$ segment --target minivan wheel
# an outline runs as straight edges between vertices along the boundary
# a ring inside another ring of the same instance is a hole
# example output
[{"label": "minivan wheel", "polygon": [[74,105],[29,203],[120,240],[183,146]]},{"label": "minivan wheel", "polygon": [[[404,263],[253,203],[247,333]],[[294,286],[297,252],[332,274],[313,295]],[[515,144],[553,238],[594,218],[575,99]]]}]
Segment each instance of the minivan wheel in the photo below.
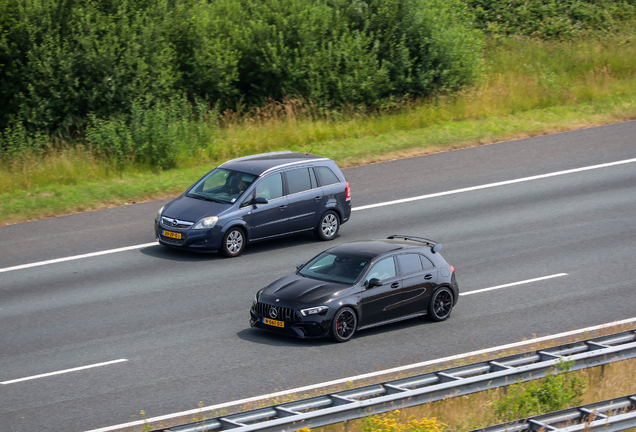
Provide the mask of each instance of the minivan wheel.
[{"label": "minivan wheel", "polygon": [[245,246],[246,240],[244,233],[240,228],[230,228],[226,233],[223,238],[221,246],[221,251],[223,255],[229,258],[235,257],[239,255],[243,250]]},{"label": "minivan wheel", "polygon": [[428,316],[434,321],[444,321],[450,316],[453,306],[453,296],[449,288],[445,287],[441,287],[433,293],[428,308]]},{"label": "minivan wheel", "polygon": [[331,336],[334,341],[339,342],[345,342],[351,339],[357,328],[357,318],[355,313],[350,307],[345,307],[337,311],[331,322]]},{"label": "minivan wheel", "polygon": [[318,226],[315,232],[318,239],[325,241],[332,240],[337,234],[339,229],[340,223],[338,215],[333,211],[327,211],[322,217]]}]

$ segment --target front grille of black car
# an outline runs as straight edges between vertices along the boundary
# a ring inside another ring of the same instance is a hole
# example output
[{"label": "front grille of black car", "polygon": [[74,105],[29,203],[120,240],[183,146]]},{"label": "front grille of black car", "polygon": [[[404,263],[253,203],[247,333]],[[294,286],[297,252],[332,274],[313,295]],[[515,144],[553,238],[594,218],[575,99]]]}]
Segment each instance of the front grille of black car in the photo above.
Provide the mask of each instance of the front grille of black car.
[{"label": "front grille of black car", "polygon": [[161,241],[165,243],[176,245],[180,246],[184,244],[185,240],[186,239],[177,239],[161,235]]},{"label": "front grille of black car", "polygon": [[[293,309],[290,309],[277,306],[273,306],[266,304],[258,302],[255,307],[255,310],[257,314],[263,317],[275,319],[281,321],[289,322],[293,322],[298,321],[296,313]],[[275,318],[270,314],[271,308],[275,308],[277,313]]]}]

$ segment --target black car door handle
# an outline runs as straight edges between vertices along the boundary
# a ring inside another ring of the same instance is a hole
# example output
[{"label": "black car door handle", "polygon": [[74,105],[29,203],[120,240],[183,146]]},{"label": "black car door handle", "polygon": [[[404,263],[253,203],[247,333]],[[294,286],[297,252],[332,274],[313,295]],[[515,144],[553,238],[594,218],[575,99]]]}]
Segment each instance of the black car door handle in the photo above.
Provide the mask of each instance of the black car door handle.
[{"label": "black car door handle", "polygon": [[395,282],[391,284],[391,288],[397,288],[399,287],[399,283],[397,282]]},{"label": "black car door handle", "polygon": [[315,199],[316,202],[319,202],[322,198],[323,197],[317,196]]},{"label": "black car door handle", "polygon": [[425,281],[426,280],[430,280],[432,279],[432,275],[430,274],[428,274],[424,276]]},{"label": "black car door handle", "polygon": [[279,206],[279,208],[281,211],[287,208],[287,205],[283,205]]}]

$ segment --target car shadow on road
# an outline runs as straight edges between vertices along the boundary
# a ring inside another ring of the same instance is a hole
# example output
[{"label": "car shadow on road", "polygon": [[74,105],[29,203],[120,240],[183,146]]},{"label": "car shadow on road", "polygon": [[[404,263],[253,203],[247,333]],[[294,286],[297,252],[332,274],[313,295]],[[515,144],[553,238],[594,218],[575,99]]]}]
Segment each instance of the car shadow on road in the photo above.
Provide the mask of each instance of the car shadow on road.
[{"label": "car shadow on road", "polygon": [[[240,331],[236,335],[241,339],[250,342],[273,346],[298,347],[317,347],[334,345],[339,343],[332,341],[329,337],[314,339],[305,339],[282,335],[255,328],[249,328]],[[357,340],[362,340],[379,336],[383,334],[397,332],[412,328],[435,324],[435,323],[426,319],[426,317],[418,317],[394,323],[376,327],[356,332],[350,342]]]},{"label": "car shadow on road", "polygon": [[[242,254],[238,257],[272,253],[272,252],[314,243],[319,243],[325,246],[325,249],[331,246],[333,242],[319,242],[312,233],[303,233],[277,239],[249,244],[246,246]],[[208,253],[172,248],[158,244],[155,246],[146,247],[140,250],[141,253],[156,258],[176,261],[193,262],[217,260],[228,260],[228,264],[234,259],[224,257],[219,253]],[[338,234],[333,240],[340,238]]]}]

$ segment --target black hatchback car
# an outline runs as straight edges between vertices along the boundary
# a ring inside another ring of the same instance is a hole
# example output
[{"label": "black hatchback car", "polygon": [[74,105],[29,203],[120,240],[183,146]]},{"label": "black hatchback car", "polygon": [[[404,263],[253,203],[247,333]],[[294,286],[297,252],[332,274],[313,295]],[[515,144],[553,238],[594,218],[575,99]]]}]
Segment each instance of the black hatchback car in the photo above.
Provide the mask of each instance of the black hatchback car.
[{"label": "black hatchback car", "polygon": [[160,209],[155,218],[155,235],[161,245],[205,252],[220,252],[229,257],[239,256],[247,243],[276,238],[281,236],[313,230],[320,240],[332,240],[338,232],[340,225],[348,221],[351,214],[351,195],[350,186],[334,160],[314,155],[288,152],[277,152],[250,156],[228,161],[208,173],[177,198]]},{"label": "black hatchback car", "polygon": [[459,290],[453,266],[448,264],[440,254],[441,244],[424,238],[410,236],[394,235],[385,240],[365,240],[338,245],[321,253],[305,264],[298,267],[297,271],[278,280],[256,293],[251,311],[250,326],[270,331],[302,338],[318,338],[330,335],[335,341],[344,342],[350,339],[356,331],[402,320],[427,315],[432,321],[442,321],[448,318],[459,297]]}]

